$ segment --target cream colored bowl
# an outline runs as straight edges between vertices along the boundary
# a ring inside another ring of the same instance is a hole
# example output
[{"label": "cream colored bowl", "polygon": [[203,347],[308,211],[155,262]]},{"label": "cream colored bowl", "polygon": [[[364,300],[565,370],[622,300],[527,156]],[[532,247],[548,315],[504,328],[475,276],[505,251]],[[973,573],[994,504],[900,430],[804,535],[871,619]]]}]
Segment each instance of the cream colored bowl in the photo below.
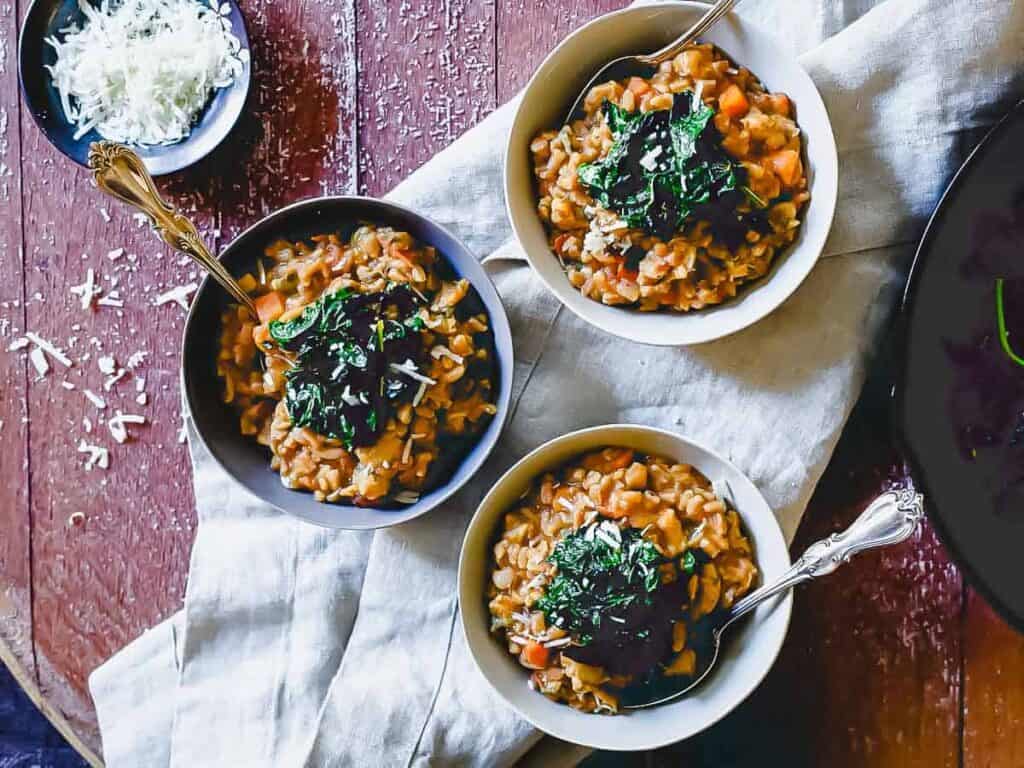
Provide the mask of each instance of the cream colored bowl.
[{"label": "cream colored bowl", "polygon": [[613,717],[583,713],[550,700],[528,687],[529,673],[508,652],[504,644],[490,634],[486,592],[491,566],[491,552],[503,514],[514,506],[536,477],[561,465],[581,453],[607,446],[624,446],[691,464],[714,482],[726,481],[755,549],[755,558],[763,582],[775,579],[791,566],[787,548],[775,516],[755,486],[733,465],[720,456],[674,433],[636,425],[609,425],[580,430],[548,442],[526,456],[501,477],[481,503],[468,528],[463,545],[459,569],[459,595],[464,632],[476,664],[489,683],[516,711],[542,731],[567,741],[605,750],[647,750],[685,739],[712,725],[744,700],[765,676],[777,657],[787,630],[792,602],[790,594],[760,606],[749,619],[730,629],[724,640],[722,655],[708,680],[686,698],[651,709],[629,711]]},{"label": "cream colored bowl", "polygon": [[706,4],[674,2],[634,7],[602,16],[578,29],[548,55],[526,87],[513,122],[505,159],[505,193],[511,224],[533,268],[554,294],[574,313],[604,331],[641,343],[670,346],[702,343],[739,331],[769,314],[794,292],[818,260],[831,226],[837,198],[838,172],[837,152],[828,115],[814,83],[796,61],[766,35],[735,14],[728,15],[703,37],[750,70],[771,90],[787,93],[795,105],[797,119],[804,134],[811,199],[796,243],[777,257],[769,274],[741,290],[739,296],[721,305],[689,313],[644,313],[630,309],[607,306],[583,296],[568,280],[549,245],[545,229],[536,211],[537,200],[528,144],[539,131],[561,126],[567,110],[589,79],[605,64],[618,56],[653,51],[677,36],[707,10]]}]

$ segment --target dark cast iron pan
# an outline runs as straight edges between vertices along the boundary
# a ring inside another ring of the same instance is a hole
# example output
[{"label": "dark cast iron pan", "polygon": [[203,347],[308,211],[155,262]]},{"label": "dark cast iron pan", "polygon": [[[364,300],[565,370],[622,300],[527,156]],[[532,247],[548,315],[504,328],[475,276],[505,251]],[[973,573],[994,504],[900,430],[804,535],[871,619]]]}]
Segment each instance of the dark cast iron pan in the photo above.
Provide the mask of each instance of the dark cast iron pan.
[{"label": "dark cast iron pan", "polygon": [[1014,362],[1001,343],[996,310],[997,278],[1003,278],[1004,315],[1012,351],[1024,353],[1024,102],[1020,103],[990,131],[959,170],[932,216],[915,257],[898,319],[892,416],[898,445],[911,466],[914,482],[923,493],[931,520],[970,582],[1015,627],[1024,631],[1024,366]]}]

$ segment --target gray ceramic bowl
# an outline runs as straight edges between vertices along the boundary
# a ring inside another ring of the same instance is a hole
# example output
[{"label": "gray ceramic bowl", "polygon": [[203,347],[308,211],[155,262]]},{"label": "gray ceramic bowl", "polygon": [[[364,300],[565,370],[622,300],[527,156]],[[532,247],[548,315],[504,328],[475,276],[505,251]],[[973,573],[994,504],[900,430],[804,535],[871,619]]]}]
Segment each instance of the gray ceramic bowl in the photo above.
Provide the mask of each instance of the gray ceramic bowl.
[{"label": "gray ceramic bowl", "polygon": [[584,713],[550,700],[527,687],[528,672],[507,652],[507,648],[488,633],[490,618],[485,595],[494,540],[504,513],[514,506],[538,476],[583,453],[606,446],[623,446],[693,465],[712,481],[727,481],[754,549],[763,584],[781,576],[791,565],[785,539],[771,508],[753,483],[727,459],[676,433],[639,425],[617,424],[582,429],[548,441],[524,457],[497,481],[480,504],[467,529],[460,558],[458,586],[462,624],[472,657],[486,680],[507,703],[537,728],[562,740],[604,750],[650,750],[688,738],[711,726],[743,701],[768,673],[780,650],[787,631],[792,605],[792,593],[758,607],[751,620],[736,626],[724,640],[722,655],[712,675],[692,694],[662,706],[625,712],[614,718]]},{"label": "gray ceramic bowl", "polygon": [[220,313],[230,301],[225,291],[207,277],[202,281],[186,320],[182,361],[182,390],[201,441],[228,474],[257,497],[287,513],[319,525],[348,529],[370,529],[395,525],[425,514],[451,496],[472,477],[492,450],[508,417],[513,367],[513,351],[509,323],[496,289],[473,253],[445,228],[410,210],[391,203],[364,197],[329,197],[302,201],[277,211],[243,232],[218,257],[236,277],[251,271],[267,245],[278,238],[297,240],[328,232],[349,233],[363,221],[405,230],[420,242],[434,247],[456,273],[469,281],[490,318],[498,374],[497,413],[479,439],[454,470],[450,478],[424,495],[416,504],[389,510],[318,502],[311,493],[284,488],[277,473],[270,468],[270,451],[239,432],[237,413],[222,401],[222,385],[216,374],[215,364],[219,345]]}]

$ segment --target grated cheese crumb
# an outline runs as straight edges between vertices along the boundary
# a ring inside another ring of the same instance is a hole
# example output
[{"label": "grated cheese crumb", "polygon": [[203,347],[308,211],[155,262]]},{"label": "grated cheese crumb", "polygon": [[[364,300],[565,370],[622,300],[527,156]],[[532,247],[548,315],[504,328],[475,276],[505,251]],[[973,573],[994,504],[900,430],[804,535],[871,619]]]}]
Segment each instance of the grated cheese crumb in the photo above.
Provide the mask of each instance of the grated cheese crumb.
[{"label": "grated cheese crumb", "polygon": [[86,470],[91,470],[96,466],[105,470],[109,467],[109,451],[104,447],[88,444],[82,439],[78,446],[78,452],[89,454],[84,466]]},{"label": "grated cheese crumb", "polygon": [[84,310],[88,310],[96,296],[101,292],[100,287],[95,284],[95,274],[92,268],[88,268],[85,281],[81,284],[70,288],[70,292],[80,298],[81,308]]},{"label": "grated cheese crumb", "polygon": [[126,428],[128,424],[137,424],[141,425],[146,423],[145,417],[131,414],[124,414],[117,410],[115,415],[108,420],[107,425],[112,436],[118,443],[122,443],[126,442],[129,436]]},{"label": "grated cheese crumb", "polygon": [[131,3],[105,1],[98,4],[78,3],[86,18],[82,25],[71,24],[45,41],[56,52],[55,64],[47,66],[67,120],[75,126],[75,140],[94,129],[105,138],[134,145],[158,145],[174,143],[190,135],[193,122],[215,89],[229,86],[243,71],[242,45],[218,10],[192,0],[137,0]]},{"label": "grated cheese crumb", "polygon": [[66,367],[72,367],[72,361],[65,355],[63,351],[33,332],[26,332],[25,335],[30,341],[43,351]]},{"label": "grated cheese crumb", "polygon": [[97,409],[102,410],[106,408],[106,404],[103,398],[88,389],[84,389],[83,392],[84,395]]},{"label": "grated cheese crumb", "polygon": [[197,283],[192,282],[185,285],[176,287],[157,296],[154,301],[155,306],[160,306],[172,302],[177,303],[183,310],[187,311],[189,307],[188,299],[191,295],[198,287]]},{"label": "grated cheese crumb", "polygon": [[40,377],[44,377],[49,370],[49,365],[46,359],[45,355],[40,347],[34,347],[29,354],[29,358]]}]

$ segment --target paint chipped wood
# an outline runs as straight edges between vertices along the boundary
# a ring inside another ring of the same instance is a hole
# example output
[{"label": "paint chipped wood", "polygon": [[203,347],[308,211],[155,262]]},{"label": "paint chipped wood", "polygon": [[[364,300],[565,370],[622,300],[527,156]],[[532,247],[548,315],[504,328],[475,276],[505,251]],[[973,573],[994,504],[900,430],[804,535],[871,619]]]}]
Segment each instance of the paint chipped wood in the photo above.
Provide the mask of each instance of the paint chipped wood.
[{"label": "paint chipped wood", "polygon": [[[18,107],[14,60],[18,8],[0,7],[0,231],[0,272],[18,277],[0,285],[0,331],[0,433],[11,448],[0,454],[0,633],[47,700],[90,746],[99,749],[95,715],[84,685],[89,672],[124,644],[180,606],[195,523],[186,451],[178,442],[177,352],[183,314],[176,305],[151,306],[155,294],[195,279],[195,269],[162,246],[124,209],[99,197],[84,175],[55,153]],[[215,248],[270,211],[305,196],[357,192],[380,195],[521,88],[538,62],[570,30],[602,12],[623,6],[622,0],[557,0],[542,7],[519,0],[319,0],[244,0],[254,58],[253,93],[244,119],[226,145],[190,171],[161,181],[161,190],[194,217]],[[889,552],[870,554],[797,595],[790,635],[775,669],[751,699],[714,729],[684,744],[638,760],[649,765],[779,764],[849,766],[957,766],[1016,766],[1024,762],[1018,727],[1024,717],[1024,641],[965,588],[932,532],[927,528],[919,538]],[[878,434],[878,416],[862,409],[855,416],[800,528],[796,549],[850,522],[869,498],[902,474],[896,455]],[[66,349],[76,362],[68,371],[56,366],[39,382],[22,354],[7,354],[5,336],[28,328]],[[105,289],[121,291],[126,307],[83,310],[71,290],[91,267]],[[146,364],[107,391],[96,358],[112,354],[120,365],[139,349],[149,353]],[[148,417],[124,446],[109,441],[104,422],[116,408]],[[86,471],[76,445],[84,435],[111,448],[111,471]],[[146,377],[147,406],[136,404],[135,375]],[[109,404],[102,414],[82,394],[88,386]],[[80,525],[67,525],[76,510],[85,516]],[[93,433],[84,433],[84,418],[93,420]],[[106,253],[124,248],[115,261]]]}]

